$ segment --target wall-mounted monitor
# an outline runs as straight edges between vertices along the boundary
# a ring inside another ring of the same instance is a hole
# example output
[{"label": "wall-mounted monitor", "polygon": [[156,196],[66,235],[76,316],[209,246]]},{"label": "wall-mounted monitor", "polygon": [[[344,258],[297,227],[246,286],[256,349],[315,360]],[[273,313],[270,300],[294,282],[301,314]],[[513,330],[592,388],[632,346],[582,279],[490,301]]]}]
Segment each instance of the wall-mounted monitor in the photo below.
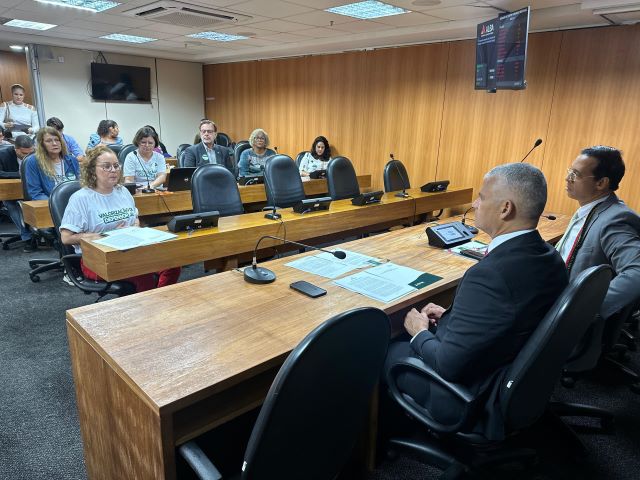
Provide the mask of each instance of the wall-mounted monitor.
[{"label": "wall-mounted monitor", "polygon": [[151,103],[150,72],[150,68],[100,63],[91,63],[91,72],[92,96],[93,100],[106,101],[137,102],[147,103]]}]

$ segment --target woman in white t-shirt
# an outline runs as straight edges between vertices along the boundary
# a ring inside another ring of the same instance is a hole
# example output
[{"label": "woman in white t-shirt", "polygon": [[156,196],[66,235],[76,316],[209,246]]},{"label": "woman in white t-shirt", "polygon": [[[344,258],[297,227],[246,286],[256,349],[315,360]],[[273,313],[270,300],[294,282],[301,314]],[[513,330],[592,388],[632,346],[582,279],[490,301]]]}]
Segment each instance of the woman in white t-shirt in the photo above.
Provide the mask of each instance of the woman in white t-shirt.
[{"label": "woman in white t-shirt", "polygon": [[301,177],[308,177],[313,172],[319,170],[326,170],[329,160],[331,160],[331,149],[328,140],[323,136],[318,136],[313,142],[312,146],[310,151],[305,153],[299,165],[299,169]]},{"label": "woman in white t-shirt", "polygon": [[166,162],[164,156],[160,153],[153,151],[159,144],[158,137],[154,130],[148,127],[143,127],[137,131],[132,143],[138,148],[127,155],[124,164],[124,176],[126,182],[142,183],[145,188],[148,182],[151,188],[161,186],[166,180]]},{"label": "woman in white t-shirt", "polygon": [[[122,174],[119,162],[113,151],[105,146],[99,146],[88,151],[86,160],[82,170],[81,181],[83,188],[72,195],[65,210],[60,229],[62,244],[73,245],[77,253],[81,253],[80,244],[82,239],[91,240],[100,238],[100,233],[123,227],[139,226],[138,213],[133,198],[126,188],[121,185]],[[137,292],[176,283],[180,274],[180,267],[123,279],[134,284]],[[82,272],[87,279],[100,280],[97,274],[81,263]]]}]

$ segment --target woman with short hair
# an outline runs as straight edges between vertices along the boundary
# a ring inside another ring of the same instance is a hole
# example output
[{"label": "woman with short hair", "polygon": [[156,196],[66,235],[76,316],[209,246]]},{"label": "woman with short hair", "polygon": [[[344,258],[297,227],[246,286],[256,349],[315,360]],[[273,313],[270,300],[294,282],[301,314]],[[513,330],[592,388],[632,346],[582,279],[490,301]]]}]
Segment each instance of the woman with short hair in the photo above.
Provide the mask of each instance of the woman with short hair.
[{"label": "woman with short hair", "polygon": [[137,148],[126,156],[124,163],[124,173],[125,181],[129,183],[141,183],[146,187],[147,183],[153,188],[161,186],[166,180],[166,162],[164,156],[154,149],[160,144],[156,133],[152,128],[145,126],[138,130],[132,142]]},{"label": "woman with short hair", "polygon": [[312,172],[320,170],[326,170],[328,162],[331,160],[331,149],[328,140],[323,136],[318,136],[313,142],[310,151],[306,152],[299,165],[299,169],[301,177],[308,177]]},{"label": "woman with short hair", "polygon": [[240,176],[260,176],[264,175],[264,167],[267,159],[277,153],[268,148],[269,142],[269,136],[264,130],[259,128],[254,130],[249,137],[249,143],[252,148],[242,151],[238,164]]},{"label": "woman with short hair", "polygon": [[96,133],[91,134],[87,148],[87,150],[99,145],[122,145],[123,141],[119,134],[119,125],[113,120],[103,120],[99,122]]},{"label": "woman with short hair", "polygon": [[24,174],[28,193],[32,200],[46,200],[55,186],[59,183],[78,179],[81,172],[77,158],[67,152],[66,143],[58,130],[52,127],[44,127],[37,132],[35,144],[35,153],[27,157],[24,161]]},{"label": "woman with short hair", "polygon": [[25,88],[20,84],[15,84],[11,86],[12,100],[3,103],[0,107],[0,126],[12,133],[12,138],[22,135],[35,133],[39,128],[38,116],[35,107],[24,102],[25,92]]},{"label": "woman with short hair", "polygon": [[[133,198],[126,188],[121,185],[123,180],[121,168],[115,153],[105,146],[98,146],[88,152],[81,178],[82,189],[74,193],[70,198],[60,226],[61,242],[66,245],[73,245],[76,253],[81,253],[80,240],[94,240],[100,238],[100,234],[114,229],[139,225],[138,212]],[[180,268],[172,268],[155,273],[151,273],[123,279],[135,285],[136,291],[139,292],[176,283],[180,274]],[[81,263],[82,272],[88,280],[101,280],[97,274]]]}]

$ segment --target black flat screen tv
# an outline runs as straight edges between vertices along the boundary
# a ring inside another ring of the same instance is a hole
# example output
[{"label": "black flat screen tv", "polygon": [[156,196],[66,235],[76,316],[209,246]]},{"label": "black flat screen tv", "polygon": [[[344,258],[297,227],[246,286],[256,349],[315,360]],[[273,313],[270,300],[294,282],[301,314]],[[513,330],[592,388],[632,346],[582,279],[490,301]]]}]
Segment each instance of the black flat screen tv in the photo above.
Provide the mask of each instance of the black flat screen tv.
[{"label": "black flat screen tv", "polygon": [[151,103],[150,68],[100,63],[91,63],[91,71],[92,99],[102,101],[114,101],[147,103]]}]

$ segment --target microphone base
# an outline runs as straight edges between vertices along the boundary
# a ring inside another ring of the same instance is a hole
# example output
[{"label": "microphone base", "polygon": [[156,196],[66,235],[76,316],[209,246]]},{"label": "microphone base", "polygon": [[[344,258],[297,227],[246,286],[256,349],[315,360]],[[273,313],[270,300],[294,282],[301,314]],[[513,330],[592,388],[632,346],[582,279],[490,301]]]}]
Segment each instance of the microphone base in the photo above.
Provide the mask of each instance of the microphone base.
[{"label": "microphone base", "polygon": [[275,220],[281,219],[282,215],[278,213],[274,211],[275,212],[270,212],[264,215],[264,218]]},{"label": "microphone base", "polygon": [[143,188],[141,191],[141,193],[155,193],[155,189],[149,188]]},{"label": "microphone base", "polygon": [[400,193],[395,194],[395,197],[402,198],[408,198],[410,195],[404,191],[402,192],[398,192]]},{"label": "microphone base", "polygon": [[244,280],[249,283],[258,284],[265,284],[275,282],[276,276],[274,272],[268,269],[261,267],[246,267],[244,270]]},{"label": "microphone base", "polygon": [[469,232],[475,235],[479,233],[479,230],[475,227],[470,225],[466,225],[465,223],[465,226]]}]

